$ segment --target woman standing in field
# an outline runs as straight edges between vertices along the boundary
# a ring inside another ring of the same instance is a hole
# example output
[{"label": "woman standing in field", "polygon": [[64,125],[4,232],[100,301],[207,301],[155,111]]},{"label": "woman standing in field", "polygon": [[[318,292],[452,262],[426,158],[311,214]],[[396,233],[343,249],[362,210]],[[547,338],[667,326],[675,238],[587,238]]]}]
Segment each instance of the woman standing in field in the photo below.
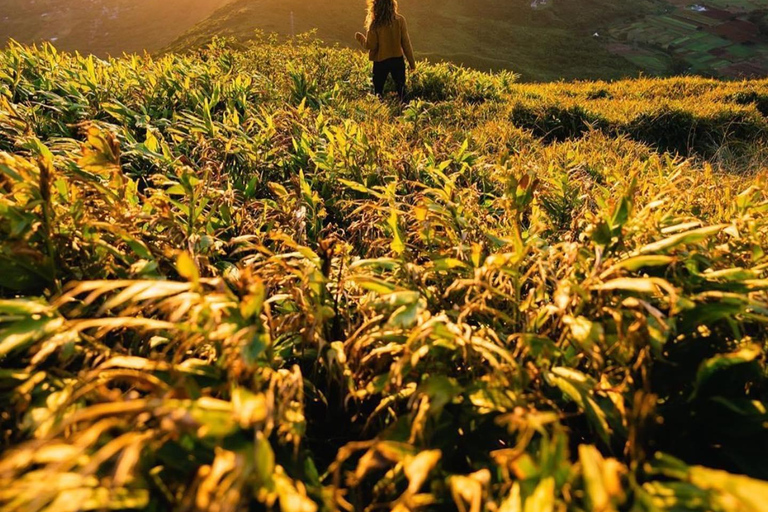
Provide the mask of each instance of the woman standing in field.
[{"label": "woman standing in field", "polygon": [[402,102],[405,98],[406,74],[405,59],[407,58],[411,70],[415,72],[416,64],[405,18],[398,11],[397,0],[368,0],[368,14],[366,22],[367,34],[357,33],[356,38],[363,47],[369,51],[369,57],[373,63],[373,82],[375,92],[379,97],[383,97],[385,84],[390,74],[393,78],[397,88],[398,96]]}]

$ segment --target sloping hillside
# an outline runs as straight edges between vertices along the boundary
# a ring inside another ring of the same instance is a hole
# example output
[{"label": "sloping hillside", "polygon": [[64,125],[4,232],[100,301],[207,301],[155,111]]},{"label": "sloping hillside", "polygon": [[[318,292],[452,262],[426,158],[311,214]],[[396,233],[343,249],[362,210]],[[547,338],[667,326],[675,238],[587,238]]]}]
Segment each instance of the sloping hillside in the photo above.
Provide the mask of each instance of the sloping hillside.
[{"label": "sloping hillside", "polygon": [[229,0],[3,0],[0,6],[0,46],[4,46],[9,38],[25,43],[52,41],[61,49],[95,54],[101,56],[157,50],[168,44],[199,21],[204,20],[218,8],[226,4]]},{"label": "sloping hillside", "polygon": [[[475,0],[471,2],[460,0],[404,0],[400,2],[402,12],[409,19],[414,43],[419,56],[436,60],[447,60],[480,69],[510,69],[521,74],[524,80],[550,80],[562,78],[614,78],[637,75],[639,70],[623,58],[609,54],[604,43],[593,37],[594,32],[618,19],[632,18],[652,9],[656,4],[648,0],[633,2],[631,6],[610,0],[578,0],[570,2],[554,2],[554,6],[539,10],[531,8],[530,0]],[[314,29],[321,40],[346,46],[355,45],[353,33],[361,28],[365,15],[365,3],[361,0],[318,0],[311,2],[299,0],[235,0],[185,34],[168,48],[173,52],[201,46],[215,36],[232,36],[242,40],[252,38],[256,30],[287,35],[298,34]]]},{"label": "sloping hillside", "polygon": [[369,67],[361,53],[311,44],[233,46],[218,41],[195,54],[105,60],[15,46],[0,52],[0,511],[9,512],[104,510],[236,512],[244,511],[549,512],[763,512],[768,493],[768,81],[722,82],[698,78],[534,85],[515,83],[514,77],[426,63],[410,80],[410,104],[378,100],[369,93]]}]

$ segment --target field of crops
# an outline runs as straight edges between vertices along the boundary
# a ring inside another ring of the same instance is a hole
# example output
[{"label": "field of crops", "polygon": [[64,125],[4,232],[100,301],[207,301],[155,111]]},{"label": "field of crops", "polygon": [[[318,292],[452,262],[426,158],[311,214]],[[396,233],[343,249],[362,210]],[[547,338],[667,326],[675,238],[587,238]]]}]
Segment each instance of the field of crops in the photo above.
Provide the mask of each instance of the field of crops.
[{"label": "field of crops", "polygon": [[404,107],[368,95],[368,64],[360,54],[308,44],[284,45],[262,41],[242,48],[219,41],[197,54],[105,61],[16,46],[0,51],[0,508],[5,512],[104,510],[361,511],[553,512],[558,511],[762,511],[768,502],[768,252],[768,81],[720,82],[696,78],[537,85],[517,84],[512,73],[490,75],[444,65],[423,65],[411,80],[411,102]]},{"label": "field of crops", "polygon": [[[627,47],[615,46],[613,51],[647,70],[659,74],[693,74],[729,78],[764,77],[768,75],[768,40],[761,20],[767,13],[768,3],[764,0],[744,0],[707,1],[702,4],[691,4],[684,1],[674,0],[654,14],[643,16],[630,22],[618,20],[608,32],[616,39],[631,44]],[[665,64],[664,54],[671,60]]]}]

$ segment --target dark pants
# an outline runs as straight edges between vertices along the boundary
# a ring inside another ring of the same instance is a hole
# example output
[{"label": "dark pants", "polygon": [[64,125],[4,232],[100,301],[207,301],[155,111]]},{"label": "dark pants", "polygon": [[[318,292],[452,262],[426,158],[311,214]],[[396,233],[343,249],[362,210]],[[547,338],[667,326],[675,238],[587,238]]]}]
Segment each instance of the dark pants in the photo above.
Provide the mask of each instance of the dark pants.
[{"label": "dark pants", "polygon": [[396,86],[398,95],[402,102],[405,97],[406,75],[405,57],[396,57],[373,63],[373,80],[375,93],[382,98],[386,82],[391,73]]}]

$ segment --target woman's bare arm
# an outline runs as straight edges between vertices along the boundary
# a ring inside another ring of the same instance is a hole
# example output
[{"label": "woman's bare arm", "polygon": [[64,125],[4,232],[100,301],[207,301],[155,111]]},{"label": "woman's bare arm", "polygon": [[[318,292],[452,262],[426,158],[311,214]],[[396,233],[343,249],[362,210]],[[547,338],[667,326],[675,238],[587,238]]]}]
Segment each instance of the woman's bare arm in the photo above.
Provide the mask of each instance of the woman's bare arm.
[{"label": "woman's bare arm", "polygon": [[369,29],[366,36],[359,32],[355,34],[357,42],[365,49],[370,50],[376,50],[378,43],[378,37],[377,33],[375,29]]}]

